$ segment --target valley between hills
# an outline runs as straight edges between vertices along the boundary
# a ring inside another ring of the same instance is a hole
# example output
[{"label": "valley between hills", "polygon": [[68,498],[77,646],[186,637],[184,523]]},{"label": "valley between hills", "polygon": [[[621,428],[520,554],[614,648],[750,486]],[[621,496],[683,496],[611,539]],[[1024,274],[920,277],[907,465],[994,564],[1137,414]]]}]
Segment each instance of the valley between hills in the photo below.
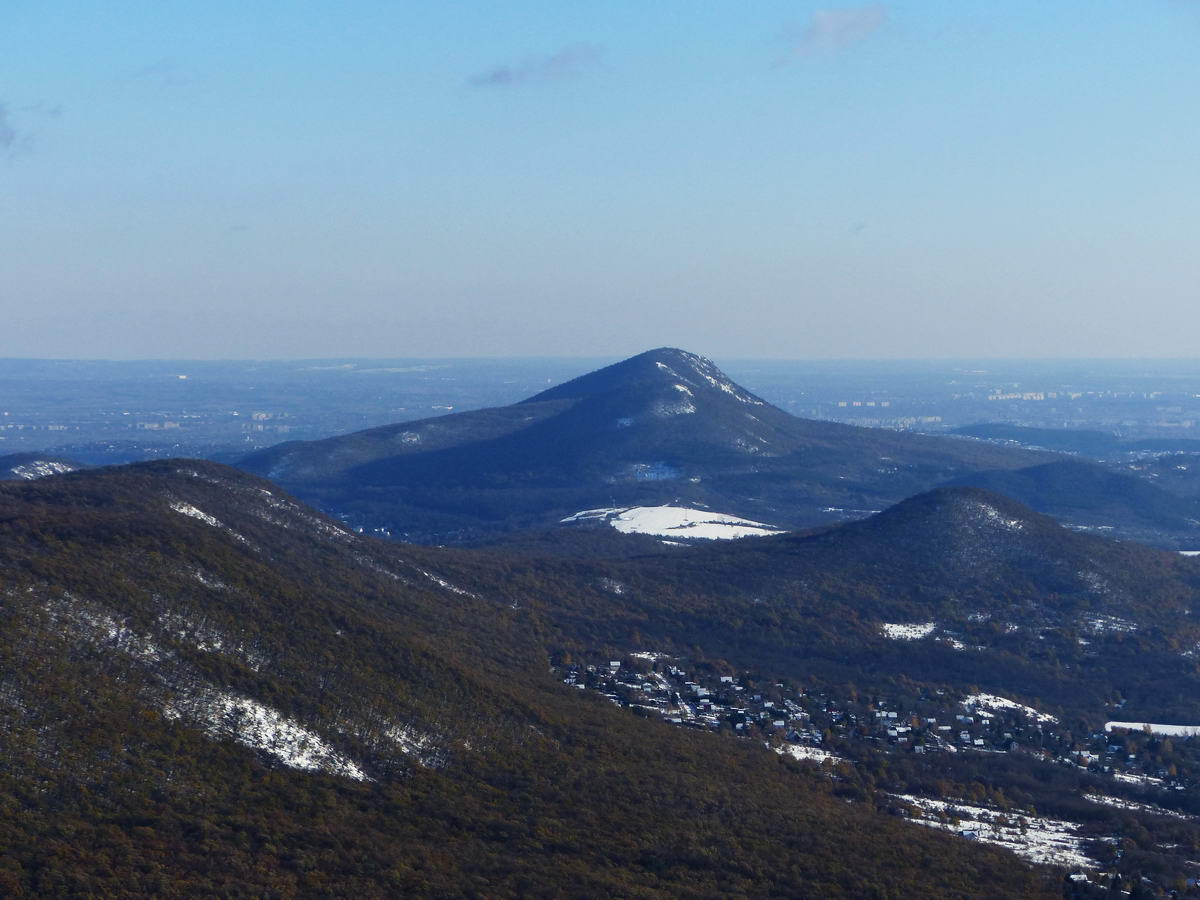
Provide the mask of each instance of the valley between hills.
[{"label": "valley between hills", "polygon": [[89,469],[64,460],[13,459],[14,480],[0,484],[0,807],[0,891],[8,895],[198,895],[1062,897],[1187,893],[1200,868],[1200,558],[1089,530],[1083,511],[1186,541],[1188,501],[1090,461],[965,438],[904,434],[794,418],[732,382],[709,361],[678,350],[656,350],[566,383],[514,405],[260,450],[231,466],[186,458]]}]

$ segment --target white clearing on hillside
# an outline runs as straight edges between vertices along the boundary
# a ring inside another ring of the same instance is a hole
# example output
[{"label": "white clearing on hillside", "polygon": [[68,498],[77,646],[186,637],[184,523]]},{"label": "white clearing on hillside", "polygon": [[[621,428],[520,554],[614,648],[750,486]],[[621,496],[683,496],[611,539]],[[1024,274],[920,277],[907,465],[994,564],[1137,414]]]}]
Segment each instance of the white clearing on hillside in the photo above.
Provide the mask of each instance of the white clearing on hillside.
[{"label": "white clearing on hillside", "polygon": [[653,535],[662,537],[704,539],[730,539],[777,534],[781,530],[769,525],[725,514],[684,507],[660,506],[654,507],[612,508],[585,510],[562,519],[562,523],[592,521],[605,522],[621,532]]},{"label": "white clearing on hillside", "polygon": [[915,640],[924,638],[930,635],[936,627],[936,622],[912,623],[908,624],[894,623],[881,623],[881,629],[886,637],[895,640]]},{"label": "white clearing on hillside", "polygon": [[974,837],[980,841],[1000,846],[1036,863],[1076,868],[1096,868],[1097,864],[1083,853],[1084,840],[1079,834],[1077,825],[1064,821],[1025,815],[1015,812],[1006,813],[974,806],[906,795],[895,796],[917,807],[927,816],[912,821],[923,825]]},{"label": "white clearing on hillside", "polygon": [[1181,555],[1189,557],[1195,557],[1200,556],[1200,550],[1187,550],[1185,551],[1179,551]]},{"label": "white clearing on hillside", "polygon": [[1137,732],[1148,730],[1152,733],[1157,735],[1177,737],[1192,737],[1200,735],[1200,725],[1177,725],[1131,722],[1110,721],[1105,724],[1105,732],[1120,729]]},{"label": "white clearing on hillside", "polygon": [[1024,705],[1000,696],[982,693],[967,696],[961,703],[968,708],[979,708],[987,710],[1011,710],[1020,712],[1030,718],[1043,723],[1057,723],[1059,719],[1048,714],[1042,713],[1032,707]]}]

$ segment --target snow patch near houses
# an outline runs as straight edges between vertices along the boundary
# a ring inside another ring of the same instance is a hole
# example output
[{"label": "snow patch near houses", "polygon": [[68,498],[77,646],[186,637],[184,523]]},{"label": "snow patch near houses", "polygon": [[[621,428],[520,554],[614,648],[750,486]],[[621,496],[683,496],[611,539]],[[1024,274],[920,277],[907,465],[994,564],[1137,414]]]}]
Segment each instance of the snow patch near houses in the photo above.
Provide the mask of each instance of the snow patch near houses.
[{"label": "snow patch near houses", "polygon": [[772,526],[730,515],[685,507],[660,506],[654,507],[607,508],[581,511],[561,520],[563,524],[590,521],[607,523],[622,533],[648,534],[661,537],[703,539],[730,539],[777,534],[781,530]]},{"label": "snow patch near houses", "polygon": [[915,823],[955,833],[1005,848],[1035,863],[1077,868],[1097,869],[1097,864],[1083,852],[1085,840],[1080,834],[1078,825],[1066,821],[987,809],[966,804],[917,797],[910,795],[895,795],[918,809],[923,817],[912,819]]},{"label": "snow patch near houses", "polygon": [[835,764],[845,762],[845,759],[821,748],[807,745],[790,744],[785,746],[777,747],[776,752],[782,755],[787,755],[799,760],[806,760],[822,763],[826,760],[830,760]]},{"label": "snow patch near houses", "polygon": [[1088,801],[1116,808],[1147,813],[1188,821],[1194,818],[1181,813],[1151,804],[1138,802],[1096,793],[1086,793],[1082,796]]},{"label": "snow patch near houses", "polygon": [[1151,786],[1158,787],[1163,785],[1163,779],[1151,776],[1124,772],[1114,771],[1111,776],[1116,780],[1126,783],[1141,786]]},{"label": "snow patch near houses", "polygon": [[1105,731],[1124,730],[1139,732],[1147,730],[1156,735],[1176,737],[1191,737],[1200,736],[1200,725],[1178,725],[1132,722],[1110,721],[1105,724]]},{"label": "snow patch near houses", "polygon": [[1053,716],[1039,711],[1032,707],[1024,705],[1000,696],[984,693],[979,693],[966,696],[962,702],[964,706],[970,709],[999,710],[1009,710],[1018,712],[1040,723],[1057,723],[1058,719]]}]

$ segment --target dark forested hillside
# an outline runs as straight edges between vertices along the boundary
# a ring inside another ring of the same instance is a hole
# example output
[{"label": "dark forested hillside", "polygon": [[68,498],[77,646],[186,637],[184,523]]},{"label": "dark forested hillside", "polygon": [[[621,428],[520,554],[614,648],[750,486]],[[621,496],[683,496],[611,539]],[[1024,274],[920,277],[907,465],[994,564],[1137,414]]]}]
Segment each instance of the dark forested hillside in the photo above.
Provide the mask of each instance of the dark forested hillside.
[{"label": "dark forested hillside", "polygon": [[514,531],[549,527],[564,517],[588,508],[672,504],[704,508],[786,528],[817,526],[859,517],[967,472],[1030,465],[1045,456],[975,441],[933,437],[795,418],[734,384],[709,360],[673,348],[647,352],[558,386],[511,406],[394,425],[321,441],[285,444],[248,456],[238,465],[275,481],[302,498],[359,526],[422,543],[460,543],[492,539]]},{"label": "dark forested hillside", "polygon": [[648,723],[547,676],[548,640],[558,641],[564,622],[547,618],[547,594],[572,591],[573,565],[504,560],[366,541],[295,502],[267,482],[207,462],[171,461],[71,474],[0,489],[0,895],[312,896],[1052,896],[1057,884],[1001,852],[924,829],[833,795],[837,782],[750,743]]}]

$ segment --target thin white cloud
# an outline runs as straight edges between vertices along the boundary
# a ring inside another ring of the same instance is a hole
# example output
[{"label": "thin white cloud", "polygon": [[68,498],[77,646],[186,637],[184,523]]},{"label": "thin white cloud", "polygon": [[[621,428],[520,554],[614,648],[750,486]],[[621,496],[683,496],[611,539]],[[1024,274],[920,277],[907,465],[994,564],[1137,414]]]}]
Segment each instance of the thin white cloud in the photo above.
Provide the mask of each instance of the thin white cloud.
[{"label": "thin white cloud", "polygon": [[10,150],[18,140],[18,134],[15,128],[10,122],[8,114],[8,107],[4,104],[0,102],[0,151]]},{"label": "thin white cloud", "polygon": [[551,56],[530,60],[517,64],[503,64],[471,76],[468,80],[469,85],[476,88],[497,88],[566,80],[577,78],[603,67],[603,55],[601,49],[591,44],[576,44],[564,48]]},{"label": "thin white cloud", "polygon": [[888,14],[887,7],[881,3],[870,3],[859,7],[820,10],[813,13],[788,53],[780,62],[784,63],[793,59],[809,57],[817,54],[837,51],[865,40],[886,24]]},{"label": "thin white cloud", "polygon": [[131,80],[144,81],[172,87],[187,83],[178,63],[174,59],[164,58],[153,62],[142,65],[126,71],[123,76]]}]

